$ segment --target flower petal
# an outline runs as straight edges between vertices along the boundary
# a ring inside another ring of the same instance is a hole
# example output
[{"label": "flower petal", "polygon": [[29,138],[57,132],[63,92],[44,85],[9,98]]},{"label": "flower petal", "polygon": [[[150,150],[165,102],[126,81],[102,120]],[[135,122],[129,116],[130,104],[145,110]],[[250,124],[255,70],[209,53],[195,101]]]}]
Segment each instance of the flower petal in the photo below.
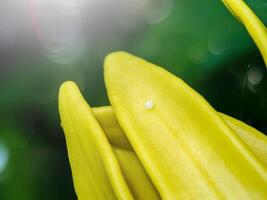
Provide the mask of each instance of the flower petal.
[{"label": "flower petal", "polygon": [[222,113],[220,113],[221,116],[227,123],[235,132],[241,139],[260,160],[267,166],[267,136],[260,132],[254,128],[246,124],[245,123],[234,118]]},{"label": "flower petal", "polygon": [[[109,55],[105,61],[105,80],[109,98],[114,110],[117,120],[124,131],[139,159],[154,183],[163,199],[215,199],[220,198],[243,199],[266,199],[267,193],[267,170],[256,157],[219,116],[215,110],[196,92],[181,80],[161,68],[146,61],[124,52],[116,52]],[[147,107],[147,102],[154,106]]]},{"label": "flower petal", "polygon": [[258,47],[262,55],[266,65],[267,67],[267,30],[265,26],[261,21],[247,5],[244,0],[222,0],[225,5],[236,18],[243,23],[249,33]]},{"label": "flower petal", "polygon": [[160,199],[159,195],[153,184],[133,151],[125,135],[121,129],[114,115],[113,109],[109,106],[100,107],[92,108],[94,114],[99,123],[103,129],[106,135],[113,147],[116,156],[118,160],[123,174],[128,185],[132,192],[135,199],[144,200],[148,200],[146,199],[153,200]]},{"label": "flower petal", "polygon": [[98,107],[92,108],[94,114],[99,123],[103,129],[110,143],[114,146],[119,148],[128,149],[132,149],[132,148],[129,143],[128,140],[123,132],[120,127],[115,117],[114,118],[114,113],[111,107],[109,106],[104,106],[102,107]]},{"label": "flower petal", "polygon": [[133,151],[117,148],[113,148],[115,149],[115,153],[117,157],[119,162],[126,181],[134,196],[136,200],[159,200],[160,198],[158,192],[155,188],[153,184],[138,159]]},{"label": "flower petal", "polygon": [[[222,113],[219,113],[224,120],[233,130],[240,138],[258,158],[267,166],[267,136],[250,126],[241,121]],[[121,148],[133,151],[133,150],[129,143],[127,138],[126,138],[125,134],[121,129],[117,121],[111,106],[105,106],[101,107],[92,108],[94,114],[101,125],[109,140],[111,144],[115,144],[119,148]]]},{"label": "flower petal", "polygon": [[64,83],[60,88],[59,97],[59,110],[61,119],[61,123],[64,130],[68,149],[68,153],[72,170],[74,181],[75,189],[79,199],[81,200],[96,199],[114,199],[129,200],[133,199],[122,174],[119,164],[108,141],[101,128],[94,116],[89,106],[83,98],[78,88],[75,83],[69,81]]}]

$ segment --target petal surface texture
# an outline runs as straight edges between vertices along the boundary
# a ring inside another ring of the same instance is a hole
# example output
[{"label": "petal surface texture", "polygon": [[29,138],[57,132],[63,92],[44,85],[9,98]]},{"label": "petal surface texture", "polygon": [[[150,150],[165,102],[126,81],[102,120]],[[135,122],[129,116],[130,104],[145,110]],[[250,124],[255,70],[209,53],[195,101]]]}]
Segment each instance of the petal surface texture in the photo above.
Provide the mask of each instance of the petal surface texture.
[{"label": "petal surface texture", "polygon": [[[250,126],[239,120],[222,113],[219,113],[223,119],[232,129],[239,137],[260,160],[267,166],[267,136],[262,133],[254,128]],[[93,108],[93,112],[101,125],[109,140],[111,144],[116,146],[116,147],[133,151],[125,135],[117,121],[111,106],[105,106]]]},{"label": "petal surface texture", "polygon": [[128,149],[132,149],[125,135],[121,129],[114,114],[113,110],[111,106],[105,106],[101,107],[97,107],[93,108],[92,109],[96,118],[103,129],[110,143],[114,146],[119,148]]},{"label": "petal surface texture", "polygon": [[256,156],[267,166],[267,136],[250,126],[241,121],[227,115],[220,113],[222,117],[227,123],[243,141],[243,142],[247,144],[247,145]]},{"label": "petal surface texture", "polygon": [[71,166],[74,182],[75,189],[79,200],[92,200],[90,199],[101,200],[114,199],[129,200],[133,199],[130,191],[126,183],[120,168],[119,163],[101,127],[95,118],[89,106],[84,99],[75,83],[68,81],[63,84],[60,88],[59,97],[59,110],[61,119],[61,123],[64,130],[68,150],[68,154]]},{"label": "petal surface texture", "polygon": [[129,187],[131,190],[136,200],[159,200],[160,198],[158,192],[151,181],[137,157],[133,151],[126,150],[124,149],[114,148],[115,153],[119,161],[121,168]]},{"label": "petal surface texture", "polygon": [[109,98],[114,110],[117,119],[138,157],[163,199],[267,199],[267,174],[266,169],[263,165],[209,104],[196,92],[181,80],[163,69],[144,60],[124,52],[115,52],[106,57],[104,75]]},{"label": "petal surface texture", "polygon": [[109,106],[100,107],[92,108],[94,114],[99,123],[103,129],[106,135],[113,147],[116,156],[119,162],[122,172],[129,187],[133,195],[136,200],[155,200],[160,199],[159,195],[156,189],[144,169],[142,165],[139,161],[131,147],[125,135],[121,129],[114,115],[113,109]]}]

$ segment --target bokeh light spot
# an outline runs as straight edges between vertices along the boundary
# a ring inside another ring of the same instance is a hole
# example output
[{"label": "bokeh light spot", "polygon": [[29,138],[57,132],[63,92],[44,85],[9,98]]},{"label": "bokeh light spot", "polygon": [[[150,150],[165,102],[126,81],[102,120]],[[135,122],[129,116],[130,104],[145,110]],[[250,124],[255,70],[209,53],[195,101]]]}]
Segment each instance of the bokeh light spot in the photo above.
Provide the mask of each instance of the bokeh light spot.
[{"label": "bokeh light spot", "polygon": [[0,143],[0,175],[6,168],[8,163],[9,157],[9,153],[8,149],[6,145],[2,143]]}]

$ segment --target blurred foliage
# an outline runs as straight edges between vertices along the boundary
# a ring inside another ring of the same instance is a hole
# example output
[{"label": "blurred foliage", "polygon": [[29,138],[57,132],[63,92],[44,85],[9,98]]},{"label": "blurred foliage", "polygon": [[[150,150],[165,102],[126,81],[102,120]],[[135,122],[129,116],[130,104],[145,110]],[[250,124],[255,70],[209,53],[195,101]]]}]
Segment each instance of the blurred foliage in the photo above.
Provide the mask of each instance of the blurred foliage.
[{"label": "blurred foliage", "polygon": [[[261,56],[252,40],[241,23],[231,15],[227,9],[220,2],[208,1],[204,4],[200,1],[187,1],[183,0],[176,3],[171,14],[167,20],[146,32],[145,36],[141,38],[137,46],[134,47],[134,53],[151,61],[165,67],[170,71],[186,80],[190,85],[204,96],[214,107],[221,111],[236,117],[256,127],[266,133],[266,126],[267,122],[263,115],[267,110],[267,101],[265,92],[266,84],[266,70]],[[267,6],[264,0],[251,1],[247,2],[263,22],[267,23]],[[259,84],[254,85],[247,81],[248,77],[250,71],[259,71],[262,76]]]},{"label": "blurred foliage", "polygon": [[[64,139],[60,125],[57,108],[57,95],[60,84],[68,79],[77,82],[91,106],[107,105],[108,101],[104,85],[102,68],[104,56],[111,51],[122,49],[133,53],[163,67],[182,78],[201,94],[218,110],[236,117],[267,133],[267,121],[263,114],[267,112],[267,83],[266,70],[259,52],[243,26],[232,16],[220,1],[208,0],[204,2],[199,0],[180,0],[172,2],[172,8],[168,17],[159,23],[147,24],[134,33],[129,33],[117,36],[113,33],[95,39],[87,47],[81,57],[73,62],[64,64],[58,64],[52,61],[47,57],[38,40],[34,36],[37,50],[20,57],[12,52],[2,54],[1,59],[5,57],[4,70],[0,71],[0,195],[0,199],[10,200],[57,199],[75,199],[71,176]],[[246,1],[263,21],[267,24],[267,6],[265,0],[250,0]],[[1,157],[6,156],[7,162],[5,167],[1,172]],[[16,61],[12,62],[13,57]]]}]

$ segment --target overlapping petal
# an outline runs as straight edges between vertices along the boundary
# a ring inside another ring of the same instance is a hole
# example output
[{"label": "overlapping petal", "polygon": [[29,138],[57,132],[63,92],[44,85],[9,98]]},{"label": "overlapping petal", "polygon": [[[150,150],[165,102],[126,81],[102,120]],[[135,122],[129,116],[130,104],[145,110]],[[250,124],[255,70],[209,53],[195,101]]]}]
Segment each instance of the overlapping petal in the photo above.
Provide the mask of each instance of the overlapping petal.
[{"label": "overlapping petal", "polygon": [[[236,199],[265,199],[267,194],[267,172],[264,166],[242,141],[220,117],[214,109],[196,92],[180,79],[174,76],[163,69],[144,60],[124,52],[117,52],[109,55],[105,61],[105,79],[108,95],[118,121],[137,155],[159,192],[163,199],[186,199],[190,198],[211,199],[227,198]],[[146,108],[146,101],[151,101],[154,105],[151,110]]]},{"label": "overlapping petal", "polygon": [[[117,52],[109,55],[105,62],[105,76],[108,92],[113,108],[108,106],[91,109],[82,96],[77,86],[72,82],[66,82],[61,87],[59,97],[59,110],[66,138],[75,187],[79,199],[185,199],[189,198],[234,199],[238,198],[247,199],[264,199],[266,195],[266,173],[267,141],[266,136],[249,126],[235,119],[223,114],[217,113],[204,99],[181,80],[162,69],[144,60],[124,52]],[[124,74],[128,74],[127,78]]]},{"label": "overlapping petal", "polygon": [[[263,164],[267,166],[267,136],[250,126],[241,121],[222,113],[218,113],[222,118],[230,127],[258,158]],[[111,106],[104,106],[102,107],[97,107],[93,109],[94,114],[101,125],[105,133],[111,144],[120,147],[118,148],[126,149],[130,151],[134,151],[129,143],[129,142],[117,121],[115,115]]]},{"label": "overlapping petal", "polygon": [[123,175],[119,166],[119,163],[101,127],[95,118],[89,106],[83,98],[76,84],[72,82],[66,82],[61,86],[59,94],[59,109],[61,120],[61,124],[64,130],[68,151],[71,166],[73,175],[75,189],[80,200],[97,199],[118,199],[127,200],[133,199],[132,195],[126,183]]},{"label": "overlapping petal", "polygon": [[[59,111],[65,135],[75,188],[79,200],[96,199],[119,199],[124,200],[138,199],[142,200],[171,199],[267,199],[267,138],[262,133],[238,120],[224,114],[216,112],[205,99],[180,79],[161,68],[142,59],[125,52],[116,52],[107,56],[105,63],[105,81],[109,98],[112,106],[99,107],[91,109],[82,96],[77,86],[72,82],[66,82],[61,86],[59,94]],[[267,33],[264,25],[242,0],[222,0],[229,9],[246,27],[261,52],[267,64]]]}]

